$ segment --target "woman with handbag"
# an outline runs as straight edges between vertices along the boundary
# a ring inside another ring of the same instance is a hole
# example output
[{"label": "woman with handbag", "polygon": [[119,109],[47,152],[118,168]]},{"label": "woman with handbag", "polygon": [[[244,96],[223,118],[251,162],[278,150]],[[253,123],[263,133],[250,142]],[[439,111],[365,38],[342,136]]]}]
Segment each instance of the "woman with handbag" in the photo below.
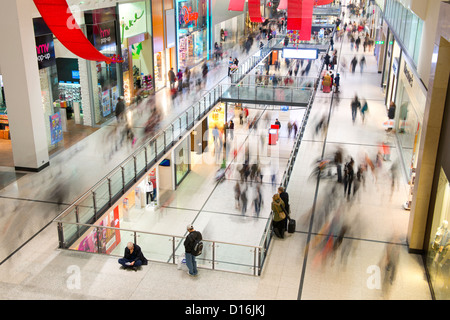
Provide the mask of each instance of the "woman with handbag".
[{"label": "woman with handbag", "polygon": [[284,202],[283,201],[278,193],[277,193],[273,195],[272,207],[272,211],[274,215],[273,218],[273,229],[276,236],[280,238],[284,238],[284,232],[286,231],[287,217],[285,206]]}]

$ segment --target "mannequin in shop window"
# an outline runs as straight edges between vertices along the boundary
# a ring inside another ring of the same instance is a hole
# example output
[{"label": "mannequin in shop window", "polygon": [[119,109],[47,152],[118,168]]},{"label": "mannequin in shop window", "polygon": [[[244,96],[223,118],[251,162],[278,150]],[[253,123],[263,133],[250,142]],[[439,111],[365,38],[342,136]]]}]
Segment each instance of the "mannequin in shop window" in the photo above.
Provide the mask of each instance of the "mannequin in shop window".
[{"label": "mannequin in shop window", "polygon": [[448,241],[448,221],[444,220],[441,225],[437,230],[435,236],[432,246],[433,250],[435,250],[436,254],[434,260],[435,263],[437,263],[441,254],[443,251],[444,247]]}]

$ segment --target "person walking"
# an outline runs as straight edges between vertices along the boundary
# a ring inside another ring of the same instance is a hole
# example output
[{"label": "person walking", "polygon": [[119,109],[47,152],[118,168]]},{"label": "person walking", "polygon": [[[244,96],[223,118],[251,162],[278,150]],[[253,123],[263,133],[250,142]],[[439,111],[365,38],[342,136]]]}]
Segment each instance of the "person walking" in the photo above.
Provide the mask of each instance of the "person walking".
[{"label": "person walking", "polygon": [[352,116],[352,120],[354,124],[356,119],[358,109],[362,108],[361,107],[361,105],[357,96],[355,94],[355,97],[351,104]]},{"label": "person walking", "polygon": [[365,56],[362,56],[359,63],[360,65],[360,70],[361,74],[363,73],[363,69],[364,69],[366,63]]},{"label": "person walking", "polygon": [[344,196],[346,196],[349,200],[351,193],[351,189],[354,177],[354,167],[353,169],[354,161],[352,157],[349,162],[346,163],[344,170]]},{"label": "person walking", "polygon": [[180,68],[177,74],[178,87],[178,91],[182,91],[183,78],[183,74]]},{"label": "person walking", "polygon": [[170,89],[174,89],[175,83],[175,74],[173,70],[173,68],[171,68],[168,73],[168,76],[170,84]]},{"label": "person walking", "polygon": [[356,56],[351,60],[351,70],[354,75],[355,72],[357,63],[358,63]]},{"label": "person walking", "polygon": [[185,252],[186,265],[188,268],[188,273],[189,275],[194,276],[198,275],[197,263],[196,262],[196,256],[192,253],[194,253],[194,248],[196,244],[197,241],[201,241],[202,239],[202,234],[198,231],[195,230],[193,225],[190,224],[187,226],[187,230],[189,233],[186,238],[184,242]]},{"label": "person walking", "polygon": [[334,157],[334,161],[337,169],[337,181],[338,183],[342,183],[343,182],[342,177],[342,150],[343,149],[339,148],[338,149],[335,153]]},{"label": "person walking", "polygon": [[234,63],[234,62],[231,56],[229,57],[228,66],[228,76],[231,76],[231,69]]},{"label": "person walking", "polygon": [[334,78],[335,88],[335,92],[339,92],[340,80],[340,73],[337,73],[335,77]]},{"label": "person walking", "polygon": [[273,229],[276,236],[280,238],[284,238],[284,234],[286,230],[287,218],[284,202],[283,201],[278,193],[277,193],[273,195],[272,207],[272,211],[274,215],[273,218]]},{"label": "person walking", "polygon": [[116,119],[118,123],[121,123],[124,118],[123,114],[125,110],[125,105],[123,96],[120,96],[116,105],[116,109],[115,112]]}]

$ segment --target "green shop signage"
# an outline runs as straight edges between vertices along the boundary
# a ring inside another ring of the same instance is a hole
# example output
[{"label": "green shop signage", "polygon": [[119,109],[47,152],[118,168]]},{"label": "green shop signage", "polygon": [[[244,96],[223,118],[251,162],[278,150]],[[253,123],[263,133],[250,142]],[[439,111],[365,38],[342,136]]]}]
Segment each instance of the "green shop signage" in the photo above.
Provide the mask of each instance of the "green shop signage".
[{"label": "green shop signage", "polygon": [[124,39],[143,33],[147,32],[146,18],[145,13],[145,3],[143,0],[142,2],[128,3],[119,5],[119,10],[121,29],[121,43],[123,43]]}]

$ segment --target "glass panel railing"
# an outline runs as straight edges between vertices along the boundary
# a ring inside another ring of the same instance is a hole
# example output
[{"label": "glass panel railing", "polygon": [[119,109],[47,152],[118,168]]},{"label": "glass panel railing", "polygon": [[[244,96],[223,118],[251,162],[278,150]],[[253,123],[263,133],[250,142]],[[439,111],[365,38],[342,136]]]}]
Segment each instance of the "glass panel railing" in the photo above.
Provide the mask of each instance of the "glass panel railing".
[{"label": "glass panel railing", "polygon": [[163,132],[159,134],[156,139],[157,151],[158,156],[162,154],[164,152],[165,148],[164,132]]},{"label": "glass panel railing", "polygon": [[146,152],[145,148],[141,148],[136,155],[136,172],[138,175],[143,172],[146,168],[146,164],[145,153]]},{"label": "glass panel railing", "polygon": [[116,170],[116,171],[112,173],[109,177],[111,192],[111,196],[113,197],[122,192],[123,190],[123,182],[122,173],[122,169],[121,167],[117,169]]},{"label": "glass panel railing", "polygon": [[108,180],[105,180],[100,182],[100,184],[96,187],[95,192],[95,201],[97,213],[99,211],[110,204],[109,184]]},{"label": "glass panel railing", "polygon": [[[111,227],[104,225],[108,221],[102,220],[97,225],[85,224],[68,223],[59,221],[60,238],[62,242],[70,237],[78,236],[76,240],[65,248],[72,250],[105,254],[113,256],[122,257],[128,242],[137,243],[141,248],[143,253],[147,260],[172,264],[177,264],[179,259],[184,253],[184,237],[123,229]],[[253,275],[257,275],[260,268],[259,263],[259,254],[263,249],[258,246],[249,246],[219,242],[215,242],[203,239],[204,249],[202,254],[196,258],[198,268],[213,269]]]},{"label": "glass panel railing", "polygon": [[93,203],[93,198],[92,194],[89,194],[84,200],[80,201],[76,207],[78,211],[77,210],[78,216],[78,221],[81,223],[91,223],[95,216],[95,213]]},{"label": "glass panel railing", "polygon": [[164,131],[166,136],[166,146],[170,146],[174,141],[173,137],[172,126],[169,127]]},{"label": "glass panel railing", "polygon": [[172,262],[171,259],[173,251],[173,238],[172,236],[156,234],[137,232],[137,239],[136,241],[141,248],[144,255],[148,260],[160,262]]},{"label": "glass panel railing", "polygon": [[124,182],[125,186],[129,185],[131,183],[135,180],[135,175],[134,158],[130,158],[123,164],[124,174]]},{"label": "glass panel railing", "polygon": [[226,271],[249,274],[253,274],[256,266],[257,266],[257,262],[256,249],[258,248],[233,244],[223,243],[215,243],[215,252],[214,269],[217,270]]}]

